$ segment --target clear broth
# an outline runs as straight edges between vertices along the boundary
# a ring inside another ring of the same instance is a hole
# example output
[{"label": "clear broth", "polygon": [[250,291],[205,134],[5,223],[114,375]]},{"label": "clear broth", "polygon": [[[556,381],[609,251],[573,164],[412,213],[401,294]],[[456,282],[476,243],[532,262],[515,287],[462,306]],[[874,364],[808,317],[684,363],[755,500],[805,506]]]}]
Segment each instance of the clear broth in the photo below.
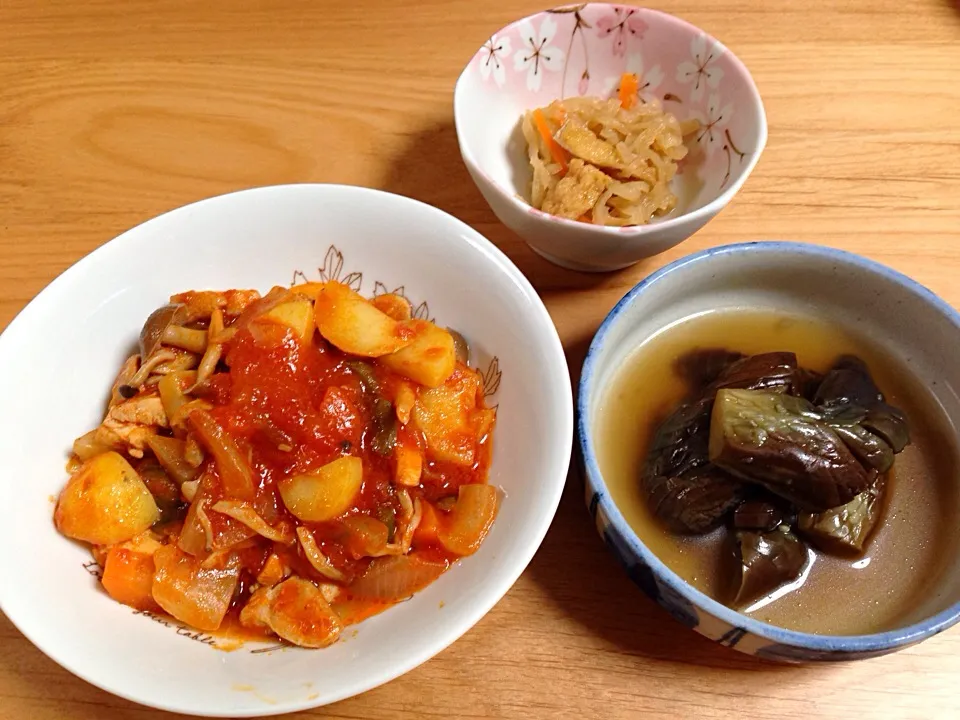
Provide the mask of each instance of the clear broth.
[{"label": "clear broth", "polygon": [[931,395],[906,370],[877,349],[838,328],[811,318],[755,311],[720,311],[692,317],[672,326],[650,339],[625,361],[603,399],[595,437],[600,468],[612,498],[640,539],[680,577],[721,602],[729,597],[729,547],[723,542],[725,528],[703,536],[687,537],[670,534],[649,512],[639,481],[650,441],[658,426],[689,391],[673,367],[676,359],[697,348],[723,348],[747,354],[775,351],[795,351],[802,366],[824,373],[840,354],[854,353],[864,360],[888,401],[904,410],[910,424],[912,443],[898,456],[888,479],[885,515],[860,558],[844,559],[817,552],[802,586],[749,612],[754,618],[789,629],[826,634],[860,634],[878,632],[894,627],[918,606],[957,549],[958,531],[947,519],[955,517],[958,498],[952,462],[956,454],[949,423]]}]

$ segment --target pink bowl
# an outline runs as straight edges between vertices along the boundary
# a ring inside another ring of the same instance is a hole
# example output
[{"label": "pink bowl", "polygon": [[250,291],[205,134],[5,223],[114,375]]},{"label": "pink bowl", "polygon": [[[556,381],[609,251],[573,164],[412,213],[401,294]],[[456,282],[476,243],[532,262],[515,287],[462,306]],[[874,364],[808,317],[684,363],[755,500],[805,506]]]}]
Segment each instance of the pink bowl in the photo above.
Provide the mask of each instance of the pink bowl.
[{"label": "pink bowl", "polygon": [[[602,271],[621,268],[680,243],[703,226],[731,200],[755,166],[768,138],[766,120],[760,96],[746,67],[720,43],[688,22],[655,10],[596,2],[538,12],[496,32],[470,60],[456,84],[454,104],[455,119],[461,152],[469,172],[498,218],[525,239],[535,251],[559,265],[580,270]],[[636,72],[641,78],[641,96],[659,98],[679,120],[697,118],[702,124],[673,184],[680,206],[670,215],[643,227],[609,228],[553,217],[533,208],[526,202],[531,176],[519,121],[524,110],[545,105],[555,99],[580,95],[611,96],[624,72]]]}]

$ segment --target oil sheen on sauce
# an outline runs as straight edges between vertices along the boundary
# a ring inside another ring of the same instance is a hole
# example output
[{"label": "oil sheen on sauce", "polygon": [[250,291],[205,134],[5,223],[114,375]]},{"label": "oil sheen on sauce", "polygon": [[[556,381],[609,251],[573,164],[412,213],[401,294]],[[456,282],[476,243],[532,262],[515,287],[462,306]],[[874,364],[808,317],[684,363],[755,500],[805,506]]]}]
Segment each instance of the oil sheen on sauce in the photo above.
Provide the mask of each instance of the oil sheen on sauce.
[{"label": "oil sheen on sauce", "polygon": [[806,317],[751,311],[729,310],[698,315],[671,326],[649,340],[627,359],[603,397],[595,436],[599,465],[611,496],[640,539],[676,573],[702,591],[722,602],[729,600],[730,549],[723,540],[724,528],[700,537],[682,537],[667,532],[649,512],[640,487],[641,470],[655,430],[688,390],[673,368],[674,360],[696,348],[723,348],[747,354],[775,351],[795,351],[800,365],[823,373],[840,354],[852,353],[862,357],[887,400],[905,411],[910,425],[912,443],[898,456],[889,477],[885,514],[861,558],[843,559],[817,552],[805,582],[799,588],[749,612],[756,619],[794,630],[827,634],[859,634],[883,631],[905,622],[936,583],[946,561],[957,553],[958,531],[948,520],[956,515],[958,487],[953,476],[957,453],[947,420],[928,392],[902,367],[866,343],[829,324]]}]

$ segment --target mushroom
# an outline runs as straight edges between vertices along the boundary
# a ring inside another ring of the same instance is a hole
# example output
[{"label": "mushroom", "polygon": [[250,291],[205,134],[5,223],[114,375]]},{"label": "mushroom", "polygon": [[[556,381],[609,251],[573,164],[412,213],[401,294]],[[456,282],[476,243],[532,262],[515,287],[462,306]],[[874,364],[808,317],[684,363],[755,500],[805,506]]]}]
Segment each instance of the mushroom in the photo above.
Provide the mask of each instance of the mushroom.
[{"label": "mushroom", "polygon": [[196,353],[201,353],[205,350],[207,343],[207,334],[205,330],[187,328],[183,326],[185,315],[184,306],[179,304],[170,304],[160,308],[152,313],[145,322],[140,334],[140,343],[141,357],[146,359],[151,357],[161,344],[170,345]]},{"label": "mushroom", "polygon": [[470,352],[468,343],[462,334],[451,328],[447,328],[447,330],[453,338],[456,355],[458,361],[465,365],[469,365]]}]

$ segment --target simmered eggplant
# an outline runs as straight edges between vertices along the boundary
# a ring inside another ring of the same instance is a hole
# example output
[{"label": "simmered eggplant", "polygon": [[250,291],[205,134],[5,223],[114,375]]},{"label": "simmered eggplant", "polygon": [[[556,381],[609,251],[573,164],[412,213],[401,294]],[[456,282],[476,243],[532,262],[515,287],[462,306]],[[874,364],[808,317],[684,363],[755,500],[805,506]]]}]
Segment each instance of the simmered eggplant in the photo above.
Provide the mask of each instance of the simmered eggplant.
[{"label": "simmered eggplant", "polygon": [[874,382],[865,364],[858,358],[849,355],[841,357],[827,374],[818,389],[813,401],[827,416],[851,418],[857,416],[855,421],[888,444],[894,453],[900,453],[909,442],[909,429],[903,411],[886,403],[884,397]]},{"label": "simmered eggplant", "polygon": [[674,370],[695,394],[699,394],[715,381],[726,368],[736,361],[744,357],[741,353],[729,351],[721,348],[698,348],[679,357],[673,364]]},{"label": "simmered eggplant", "polygon": [[719,526],[726,515],[736,507],[743,497],[743,484],[719,468],[710,466],[707,456],[711,400],[703,399],[696,402],[682,405],[659,428],[645,467],[642,481],[651,510],[671,531],[683,534],[695,534],[707,532]]},{"label": "simmered eggplant", "polygon": [[789,352],[772,352],[745,357],[729,365],[717,378],[712,385],[712,389],[717,390],[731,388],[753,390],[762,390],[781,393],[791,393],[798,384],[798,368],[796,354]]},{"label": "simmered eggplant", "polygon": [[860,423],[846,424],[824,418],[830,427],[853,453],[861,463],[881,473],[887,472],[892,466],[894,462],[894,452],[891,446],[878,435],[871,432]]},{"label": "simmered eggplant", "polygon": [[754,530],[769,531],[778,527],[785,519],[785,514],[782,508],[772,502],[764,500],[749,500],[742,503],[736,508],[733,521],[734,527],[739,530]]},{"label": "simmered eggplant", "polygon": [[842,356],[824,376],[799,366],[795,353],[775,352],[746,356],[720,348],[691,351],[672,364],[689,388],[688,398],[658,427],[644,466],[642,483],[651,511],[670,530],[679,534],[703,534],[727,522],[740,569],[733,606],[744,607],[801,577],[811,557],[808,543],[819,551],[845,556],[861,554],[882,513],[885,474],[894,465],[894,457],[910,440],[904,413],[886,402],[864,363],[854,356]]},{"label": "simmered eggplant", "polygon": [[651,478],[646,487],[653,513],[672,531],[681,534],[699,534],[711,531],[721,524],[728,513],[739,505],[743,497],[745,488],[743,484],[718,468],[707,464],[679,476],[658,476]]},{"label": "simmered eggplant", "polygon": [[746,357],[723,350],[709,349],[692,352],[678,360],[676,366],[681,375],[700,392],[698,398],[679,407],[658,429],[643,473],[643,483],[654,514],[675,533],[703,533],[716,528],[744,497],[744,484],[719,467],[709,467],[708,447],[711,412],[717,388],[739,388],[762,389],[772,392],[788,392],[796,383],[797,361],[793,353],[776,352]]},{"label": "simmered eggplant", "polygon": [[712,398],[705,398],[694,402],[681,405],[659,426],[649,452],[644,470],[644,479],[659,476],[675,476],[704,465],[708,462],[707,455],[711,411],[713,403]]},{"label": "simmered eggplant", "polygon": [[741,569],[741,578],[738,592],[734,600],[734,606],[741,607],[762,598],[783,585],[793,581],[800,577],[809,559],[806,547],[785,525],[775,530],[767,532],[745,531],[737,531],[737,543]]},{"label": "simmered eggplant", "polygon": [[871,477],[833,430],[821,422],[810,403],[804,399],[775,392],[725,389],[718,392],[713,408],[708,456],[711,462],[737,476],[759,484],[803,509],[821,511],[847,503],[868,487]]},{"label": "simmered eggplant", "polygon": [[882,498],[885,487],[885,477],[879,476],[867,490],[857,495],[847,504],[820,513],[800,512],[798,519],[798,532],[820,550],[833,554],[846,555],[857,555],[863,552],[867,541],[882,515]]}]

